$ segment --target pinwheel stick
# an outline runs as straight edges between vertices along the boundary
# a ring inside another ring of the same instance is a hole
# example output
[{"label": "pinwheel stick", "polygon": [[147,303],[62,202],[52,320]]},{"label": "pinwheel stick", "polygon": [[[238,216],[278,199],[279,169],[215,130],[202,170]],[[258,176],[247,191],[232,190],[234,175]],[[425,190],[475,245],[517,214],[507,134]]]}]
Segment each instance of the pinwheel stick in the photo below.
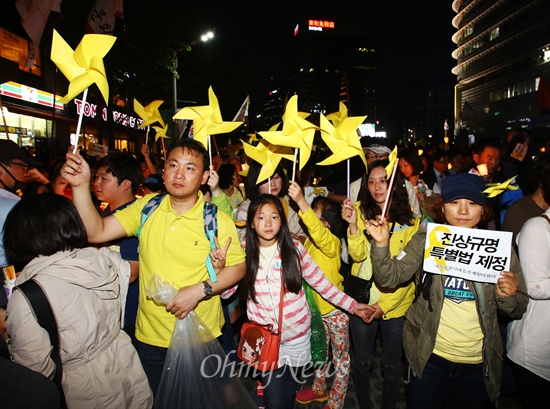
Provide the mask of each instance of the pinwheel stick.
[{"label": "pinwheel stick", "polygon": [[85,103],[87,98],[88,88],[86,88],[83,92],[83,94],[80,112],[77,124],[76,133],[77,142],[74,147],[73,154],[76,154],[78,146],[78,142],[80,139],[80,133],[83,116]]},{"label": "pinwheel stick", "polygon": [[268,193],[271,194],[271,177],[269,177],[268,180]]},{"label": "pinwheel stick", "polygon": [[150,129],[150,128],[149,124],[147,127],[146,134],[145,144],[148,144],[148,137]]},{"label": "pinwheel stick", "polygon": [[208,135],[207,143],[208,147],[209,161],[209,168],[212,169],[213,167],[212,155],[211,144],[211,135]]},{"label": "pinwheel stick", "polygon": [[393,184],[398,166],[399,159],[396,159],[395,163],[387,190],[387,194],[382,213],[381,219],[382,223],[386,217],[386,212],[390,198],[392,192]]},{"label": "pinwheel stick", "polygon": [[348,157],[347,162],[347,196],[345,197],[350,198],[350,160]]},{"label": "pinwheel stick", "polygon": [[164,160],[166,163],[166,150],[165,146],[164,137],[159,138],[161,139],[162,148],[163,152]]},{"label": "pinwheel stick", "polygon": [[295,181],[296,161],[297,163],[298,153],[298,149],[296,148],[295,147],[294,154],[293,170],[292,177],[292,181]]}]

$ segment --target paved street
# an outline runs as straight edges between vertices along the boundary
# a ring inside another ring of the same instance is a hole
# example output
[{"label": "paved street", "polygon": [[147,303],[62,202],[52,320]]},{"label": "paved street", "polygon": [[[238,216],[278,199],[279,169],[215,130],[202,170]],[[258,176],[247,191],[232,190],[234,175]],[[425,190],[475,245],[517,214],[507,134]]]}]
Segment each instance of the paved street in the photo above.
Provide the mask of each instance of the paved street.
[{"label": "paved street", "polygon": [[[382,384],[380,353],[380,343],[378,342],[375,354],[375,358],[371,375],[371,398],[374,404],[373,409],[380,409]],[[353,380],[350,380],[348,391],[345,402],[344,409],[359,409],[359,405],[356,399],[355,390]],[[498,401],[499,409],[522,409],[516,396],[504,396]],[[296,404],[294,409],[323,409],[324,402],[313,402],[306,405]],[[405,386],[402,382],[400,393],[397,404],[396,409],[406,409],[405,390]],[[256,382],[250,378],[244,378],[243,382],[249,391],[254,394],[256,389]],[[312,377],[307,377],[306,382],[311,385]],[[488,407],[487,409],[492,409]]]}]

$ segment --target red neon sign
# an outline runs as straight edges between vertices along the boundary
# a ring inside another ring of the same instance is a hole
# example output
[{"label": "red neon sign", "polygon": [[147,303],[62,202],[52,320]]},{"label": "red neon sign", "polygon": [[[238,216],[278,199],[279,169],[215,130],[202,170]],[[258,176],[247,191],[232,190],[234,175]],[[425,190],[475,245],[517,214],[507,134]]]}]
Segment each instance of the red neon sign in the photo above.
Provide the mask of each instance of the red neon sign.
[{"label": "red neon sign", "polygon": [[326,28],[329,29],[334,29],[336,24],[332,21],[320,20],[315,20],[311,19],[309,20],[308,21],[308,26],[310,30],[317,30],[321,31]]}]

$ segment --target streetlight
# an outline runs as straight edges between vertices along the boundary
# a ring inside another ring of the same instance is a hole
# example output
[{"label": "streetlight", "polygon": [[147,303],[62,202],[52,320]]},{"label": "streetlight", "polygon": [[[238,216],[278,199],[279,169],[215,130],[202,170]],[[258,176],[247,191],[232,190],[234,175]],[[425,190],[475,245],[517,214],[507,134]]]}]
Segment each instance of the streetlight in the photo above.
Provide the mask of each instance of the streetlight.
[{"label": "streetlight", "polygon": [[[173,74],[173,106],[174,116],[178,112],[177,101],[178,101],[177,96],[177,81],[178,59],[178,54],[185,49],[175,50],[175,70]],[[213,32],[210,31],[201,35],[200,38],[201,42],[206,42],[213,38],[214,36]],[[189,48],[187,50],[191,51],[191,46],[195,45],[197,41],[193,41],[193,42],[189,44]],[[174,126],[174,136],[176,133],[176,129]]]}]

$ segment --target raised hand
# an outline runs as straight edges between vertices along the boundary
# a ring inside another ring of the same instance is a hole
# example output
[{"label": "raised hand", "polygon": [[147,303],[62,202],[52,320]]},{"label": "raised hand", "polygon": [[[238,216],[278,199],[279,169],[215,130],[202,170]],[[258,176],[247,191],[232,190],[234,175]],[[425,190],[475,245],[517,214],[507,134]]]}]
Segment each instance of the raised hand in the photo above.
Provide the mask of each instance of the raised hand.
[{"label": "raised hand", "polygon": [[68,181],[72,188],[76,188],[80,186],[84,186],[89,189],[91,174],[90,168],[88,164],[80,154],[80,152],[73,153],[74,147],[70,146],[66,155],[66,161],[61,170],[61,175]]},{"label": "raised hand", "polygon": [[303,194],[301,186],[295,181],[290,181],[289,183],[288,194],[291,199],[299,206],[300,210],[304,213],[309,209],[309,205],[306,200]]},{"label": "raised hand", "polygon": [[389,226],[385,218],[382,222],[379,215],[376,220],[373,219],[365,221],[365,226],[368,233],[374,240],[376,245],[380,247],[383,247],[388,245],[390,237]]}]

